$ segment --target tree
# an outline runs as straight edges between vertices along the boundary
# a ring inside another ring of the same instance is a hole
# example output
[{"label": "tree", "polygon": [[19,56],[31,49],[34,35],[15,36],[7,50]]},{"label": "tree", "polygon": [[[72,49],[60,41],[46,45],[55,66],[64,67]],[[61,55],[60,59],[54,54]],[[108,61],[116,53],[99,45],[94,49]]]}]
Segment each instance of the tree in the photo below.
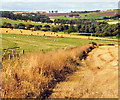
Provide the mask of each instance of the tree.
[{"label": "tree", "polygon": [[21,23],[19,24],[18,25],[19,29],[25,29],[25,24]]},{"label": "tree", "polygon": [[64,29],[64,28],[61,24],[59,27],[59,31],[63,31]]},{"label": "tree", "polygon": [[14,28],[16,29],[19,28],[17,24],[14,24]]},{"label": "tree", "polygon": [[50,26],[48,25],[43,26],[46,28],[50,28]]},{"label": "tree", "polygon": [[73,32],[75,32],[75,29],[73,25],[71,25],[68,30],[70,33]]},{"label": "tree", "polygon": [[58,13],[57,9],[55,12]]}]

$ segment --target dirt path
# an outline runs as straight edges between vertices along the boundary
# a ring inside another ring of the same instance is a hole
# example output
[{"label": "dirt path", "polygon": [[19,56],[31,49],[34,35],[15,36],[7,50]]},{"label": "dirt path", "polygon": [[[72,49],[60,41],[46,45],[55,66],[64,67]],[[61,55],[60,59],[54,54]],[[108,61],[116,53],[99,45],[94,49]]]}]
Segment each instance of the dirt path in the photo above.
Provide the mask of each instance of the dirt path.
[{"label": "dirt path", "polygon": [[56,86],[53,90],[53,92],[50,98],[117,98],[118,96],[118,47],[112,46],[101,46],[101,47],[94,49],[92,52],[91,51],[86,59],[87,60],[82,61],[80,69],[71,76],[70,76],[65,80],[67,81],[61,82],[58,84]]}]

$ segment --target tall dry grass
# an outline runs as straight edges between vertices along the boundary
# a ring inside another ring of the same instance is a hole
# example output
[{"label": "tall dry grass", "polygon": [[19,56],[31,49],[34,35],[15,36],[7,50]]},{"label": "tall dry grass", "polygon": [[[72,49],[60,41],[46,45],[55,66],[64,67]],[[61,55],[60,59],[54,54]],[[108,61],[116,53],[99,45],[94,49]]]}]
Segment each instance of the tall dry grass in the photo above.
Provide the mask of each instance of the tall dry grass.
[{"label": "tall dry grass", "polygon": [[43,98],[48,96],[50,92],[51,89],[55,86],[56,82],[58,82],[64,80],[67,75],[75,71],[76,70],[78,65],[77,62],[80,58],[80,55],[86,50],[88,51],[90,47],[94,46],[90,44],[88,45],[82,46],[75,48],[67,50],[60,50],[52,52],[53,51],[44,53],[46,54],[38,53],[29,53],[26,55],[22,55],[20,59],[13,62],[12,60],[7,60],[2,63],[2,98],[29,98],[27,97],[36,98]]}]

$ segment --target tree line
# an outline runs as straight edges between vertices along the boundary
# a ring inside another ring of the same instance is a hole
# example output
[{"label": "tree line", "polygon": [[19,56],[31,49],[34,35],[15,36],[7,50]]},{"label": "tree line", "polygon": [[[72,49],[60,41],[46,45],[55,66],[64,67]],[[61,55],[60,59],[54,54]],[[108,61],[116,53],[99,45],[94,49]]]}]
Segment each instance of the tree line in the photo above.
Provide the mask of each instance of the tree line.
[{"label": "tree line", "polygon": [[11,23],[6,23],[8,22],[2,23],[4,24],[0,27],[6,28],[10,28],[27,29],[40,30],[45,31],[60,32],[69,33],[73,32],[84,33],[93,33],[93,35],[98,36],[114,36],[118,35],[118,26],[119,24],[114,25],[110,25],[106,22],[97,22],[96,20],[92,19],[76,19],[72,20],[64,19],[56,19],[53,21],[50,20],[49,17],[48,17],[44,15],[37,15],[37,14],[33,16],[31,14],[24,16],[21,14],[14,14],[11,12],[0,12],[2,17],[11,18],[9,19],[17,20],[15,19],[26,20],[24,21],[29,20],[36,21],[44,23],[44,22],[49,23],[54,23],[54,25],[44,25],[46,26],[38,25],[25,24],[21,23],[12,25]]},{"label": "tree line", "polygon": [[50,18],[48,16],[44,15],[32,14],[33,13],[29,14],[14,14],[11,12],[0,12],[1,17],[10,18],[8,19],[17,20],[21,20],[28,21],[29,20],[37,22],[48,23],[53,23],[52,19],[51,21]]},{"label": "tree line", "polygon": [[1,27],[4,28],[8,28],[23,29],[35,31],[38,30],[45,31],[60,32],[68,33],[68,34],[73,32],[82,33],[92,33],[93,36],[118,36],[119,32],[118,34],[119,31],[117,30],[120,28],[118,28],[120,24],[119,23],[117,24],[109,25],[108,23],[104,22],[89,23],[85,22],[80,24],[72,25],[73,24],[69,25],[63,24],[51,26],[46,24],[47,25],[42,26],[44,25],[37,25],[25,24],[21,23],[12,25],[12,24],[6,22],[5,21]]}]

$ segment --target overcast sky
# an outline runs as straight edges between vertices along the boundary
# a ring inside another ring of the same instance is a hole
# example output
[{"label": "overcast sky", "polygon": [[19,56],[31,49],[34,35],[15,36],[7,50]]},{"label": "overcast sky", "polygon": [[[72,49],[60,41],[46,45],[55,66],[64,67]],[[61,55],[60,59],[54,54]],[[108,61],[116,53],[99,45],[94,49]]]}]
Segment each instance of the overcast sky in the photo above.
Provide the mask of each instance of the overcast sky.
[{"label": "overcast sky", "polygon": [[0,1],[5,2],[118,2],[120,0],[0,0]]},{"label": "overcast sky", "polygon": [[75,11],[86,10],[101,10],[116,9],[118,8],[118,1],[120,0],[0,0],[0,10],[5,11],[3,10],[8,10],[23,11],[46,11],[48,12],[50,10],[58,10],[60,12],[70,12],[71,10],[73,11],[77,10]]}]

